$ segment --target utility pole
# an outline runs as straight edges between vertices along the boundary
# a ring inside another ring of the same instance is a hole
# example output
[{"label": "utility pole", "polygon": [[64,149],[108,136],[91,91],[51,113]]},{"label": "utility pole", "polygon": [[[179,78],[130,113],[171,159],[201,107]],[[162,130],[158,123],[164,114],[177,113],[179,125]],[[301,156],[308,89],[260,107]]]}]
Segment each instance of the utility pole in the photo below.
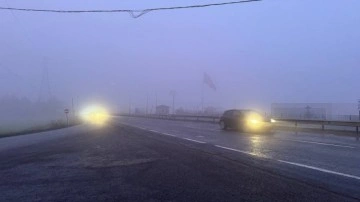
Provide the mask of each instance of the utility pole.
[{"label": "utility pole", "polygon": [[75,122],[75,118],[76,120],[75,115],[74,103],[74,99],[72,97],[72,104],[71,102],[72,106],[71,110],[72,116],[72,121]]},{"label": "utility pole", "polygon": [[49,101],[52,96],[50,85],[49,75],[48,68],[48,58],[45,57],[43,60],[43,64],[42,77],[41,81],[39,94],[38,97],[38,102],[45,102]]},{"label": "utility pole", "polygon": [[358,99],[358,107],[359,115],[358,119],[360,122],[360,99]]},{"label": "utility pole", "polygon": [[172,113],[175,114],[175,100],[176,92],[177,91],[173,90],[169,92],[171,93],[170,94],[172,97]]},{"label": "utility pole", "polygon": [[158,97],[157,99],[157,93],[155,93],[155,113],[153,114],[157,114],[157,105],[158,107],[157,101]]},{"label": "utility pole", "polygon": [[205,112],[204,111],[204,82],[202,82],[201,95],[201,113]]},{"label": "utility pole", "polygon": [[72,113],[74,117],[75,115],[74,103],[74,99],[72,97]]},{"label": "utility pole", "polygon": [[158,104],[157,103],[158,100],[157,93],[155,95],[155,108],[156,108]]},{"label": "utility pole", "polygon": [[131,97],[129,97],[129,107],[128,111],[129,109],[128,113],[130,116],[131,112]]},{"label": "utility pole", "polygon": [[146,116],[148,113],[148,105],[149,97],[147,93],[146,107]]},{"label": "utility pole", "polygon": [[172,109],[174,115],[175,113],[175,95],[173,95],[173,101],[172,108],[173,110]]}]

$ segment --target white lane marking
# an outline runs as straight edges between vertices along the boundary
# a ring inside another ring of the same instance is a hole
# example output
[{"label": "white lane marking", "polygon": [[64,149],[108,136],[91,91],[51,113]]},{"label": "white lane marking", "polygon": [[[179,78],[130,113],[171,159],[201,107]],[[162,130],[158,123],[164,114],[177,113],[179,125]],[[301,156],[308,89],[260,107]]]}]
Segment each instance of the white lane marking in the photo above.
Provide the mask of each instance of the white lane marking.
[{"label": "white lane marking", "polygon": [[168,133],[164,133],[156,130],[148,130],[148,131],[160,134],[169,136],[176,137],[176,136]]},{"label": "white lane marking", "polygon": [[[144,129],[145,128],[136,127],[144,130],[148,130],[148,131],[160,134],[170,136],[175,137],[177,136],[167,133],[163,133],[156,130]],[[202,144],[205,144],[206,142],[196,140],[188,138],[181,138],[183,139],[194,142]]]},{"label": "white lane marking", "polygon": [[[273,159],[279,162],[288,164],[301,167],[310,169],[315,170],[326,173],[333,174],[341,176],[355,179],[360,180],[360,177],[358,176],[342,173],[325,169],[316,167],[303,164],[288,161],[280,160],[279,160]],[[222,148],[228,150],[235,151],[241,153],[247,154],[249,155],[256,156],[256,154],[249,152],[241,150],[231,148],[222,146],[220,145],[214,145],[217,147]],[[268,158],[271,159],[273,158]]]},{"label": "white lane marking", "polygon": [[241,150],[231,148],[222,146],[220,145],[214,145],[217,147],[229,150],[238,152],[250,155],[255,155],[253,153]]},{"label": "white lane marking", "polygon": [[186,128],[195,129],[203,130],[204,128],[195,127],[191,126],[185,126]]},{"label": "white lane marking", "polygon": [[137,126],[129,124],[124,123],[126,124],[124,125],[128,125],[139,129],[145,130],[156,133],[169,136],[176,137],[178,136],[167,133],[163,133],[159,131],[155,130],[150,130],[147,128]]},{"label": "white lane marking", "polygon": [[197,142],[198,143],[205,144],[206,142],[195,140],[187,138],[182,138],[189,141]]},{"label": "white lane marking", "polygon": [[160,133],[160,134],[170,136],[175,137],[177,136],[167,133]]},{"label": "white lane marking", "polygon": [[297,140],[285,139],[283,140],[298,142],[313,144],[324,145],[328,146],[341,147],[355,149],[356,147],[344,145],[334,144],[329,143],[317,142],[311,141]]},{"label": "white lane marking", "polygon": [[321,172],[333,174],[342,176],[355,179],[360,180],[360,177],[358,176],[342,173],[321,168],[316,167],[303,164],[287,161],[281,160],[277,160],[277,161],[288,164],[292,165],[306,168],[319,171]]},{"label": "white lane marking", "polygon": [[200,130],[205,131],[217,131],[220,129],[210,129],[205,127],[203,128],[188,126],[184,126],[184,127],[192,129]]},{"label": "white lane marking", "polygon": [[[136,126],[130,125],[131,126],[145,130],[149,130],[148,131],[164,135],[175,137],[177,137],[177,136],[167,133],[163,133],[156,130],[151,130],[149,129]],[[206,142],[195,140],[187,138],[181,138],[183,139],[194,142],[198,143],[205,144]]]},{"label": "white lane marking", "polygon": [[[148,131],[161,134],[164,135],[176,137],[176,136],[171,134],[165,133],[160,132],[155,130],[148,130]],[[206,142],[196,140],[187,138],[181,138],[183,139],[194,142],[198,143],[205,144]]]}]

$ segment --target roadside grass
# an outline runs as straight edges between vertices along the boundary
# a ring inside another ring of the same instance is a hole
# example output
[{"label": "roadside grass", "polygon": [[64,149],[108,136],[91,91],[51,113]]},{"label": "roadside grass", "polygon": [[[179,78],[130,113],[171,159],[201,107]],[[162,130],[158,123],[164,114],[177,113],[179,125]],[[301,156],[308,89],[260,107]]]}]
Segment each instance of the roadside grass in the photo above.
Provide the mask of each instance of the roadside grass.
[{"label": "roadside grass", "polygon": [[0,138],[8,137],[12,136],[23,135],[29,134],[42,132],[60,129],[70,127],[81,124],[81,120],[77,120],[70,122],[68,125],[65,121],[61,120],[57,120],[55,121],[51,121],[50,123],[46,124],[40,124],[29,127],[28,127],[21,129],[4,129],[0,128]]}]

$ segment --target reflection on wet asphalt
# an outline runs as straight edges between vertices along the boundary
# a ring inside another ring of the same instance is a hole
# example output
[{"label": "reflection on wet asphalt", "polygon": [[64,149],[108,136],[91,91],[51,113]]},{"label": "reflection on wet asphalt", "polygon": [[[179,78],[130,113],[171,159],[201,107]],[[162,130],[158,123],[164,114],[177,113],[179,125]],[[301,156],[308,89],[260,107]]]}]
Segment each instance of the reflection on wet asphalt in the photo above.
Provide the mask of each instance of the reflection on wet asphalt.
[{"label": "reflection on wet asphalt", "polygon": [[163,133],[168,133],[183,138],[190,138],[196,140],[205,142],[209,144],[218,145],[239,150],[248,152],[256,156],[260,157],[292,162],[348,174],[356,176],[360,176],[360,142],[354,137],[342,136],[338,136],[331,134],[301,133],[278,131],[273,134],[258,134],[242,133],[233,130],[227,131],[220,130],[218,124],[175,121],[127,117],[118,117],[116,121],[145,129],[157,131]]}]

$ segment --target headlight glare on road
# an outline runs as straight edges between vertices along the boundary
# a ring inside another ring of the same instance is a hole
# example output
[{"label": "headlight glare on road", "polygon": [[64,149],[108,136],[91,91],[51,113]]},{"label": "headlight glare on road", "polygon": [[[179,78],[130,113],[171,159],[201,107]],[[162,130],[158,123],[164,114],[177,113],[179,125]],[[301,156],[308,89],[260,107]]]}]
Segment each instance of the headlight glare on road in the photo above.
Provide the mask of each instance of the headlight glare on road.
[{"label": "headlight glare on road", "polygon": [[275,123],[277,121],[274,119],[269,120],[272,122],[270,123]]}]

